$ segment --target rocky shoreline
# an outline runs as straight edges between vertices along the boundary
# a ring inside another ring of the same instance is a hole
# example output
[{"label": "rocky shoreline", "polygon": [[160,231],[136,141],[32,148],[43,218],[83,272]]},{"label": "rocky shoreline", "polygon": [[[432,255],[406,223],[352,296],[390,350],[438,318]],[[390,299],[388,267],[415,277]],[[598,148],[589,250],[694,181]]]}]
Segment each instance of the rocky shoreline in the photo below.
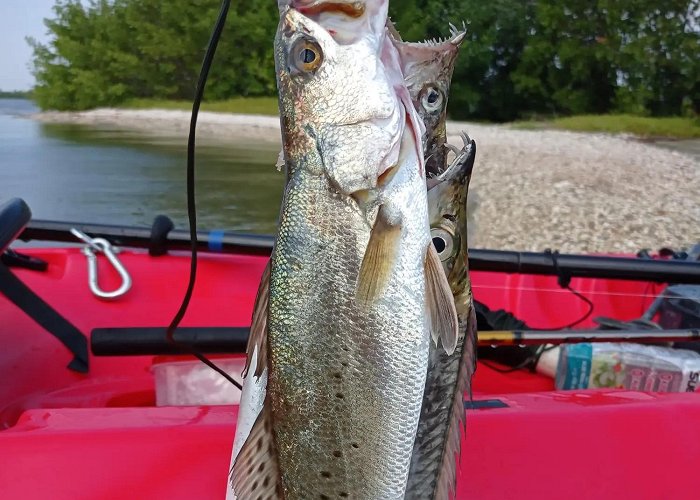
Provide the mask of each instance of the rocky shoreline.
[{"label": "rocky shoreline", "polygon": [[[470,187],[470,206],[474,213],[470,243],[472,247],[538,251],[548,247],[564,252],[634,252],[642,248],[658,249],[663,246],[678,248],[700,241],[700,162],[696,157],[641,142],[630,136],[617,136],[544,130],[517,130],[501,125],[448,122],[449,141],[461,147],[459,132],[466,131],[477,143],[477,158]],[[90,126],[132,129],[154,134],[186,137],[191,113],[187,111],[99,109],[77,113],[49,112],[32,115],[34,119],[48,123],[71,123]],[[235,143],[258,141],[274,144],[280,143],[279,121],[278,117],[201,112],[198,123],[198,136],[201,140]]]}]

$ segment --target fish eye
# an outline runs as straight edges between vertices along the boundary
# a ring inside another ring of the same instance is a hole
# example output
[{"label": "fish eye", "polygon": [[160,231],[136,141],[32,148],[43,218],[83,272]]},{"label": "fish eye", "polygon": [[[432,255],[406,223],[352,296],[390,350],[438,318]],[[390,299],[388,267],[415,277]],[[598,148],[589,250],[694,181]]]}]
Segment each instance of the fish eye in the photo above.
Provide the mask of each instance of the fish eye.
[{"label": "fish eye", "polygon": [[310,73],[315,71],[321,65],[323,58],[321,49],[318,43],[312,40],[303,37],[295,42],[290,52],[291,58],[291,71],[294,73]]},{"label": "fish eye", "polygon": [[443,95],[441,91],[433,85],[428,85],[422,90],[421,94],[421,104],[424,109],[429,112],[434,112],[438,111],[442,109],[443,99]]},{"label": "fish eye", "polygon": [[440,258],[443,262],[452,257],[456,246],[454,239],[456,238],[452,233],[441,227],[431,228],[431,234],[432,242]]}]

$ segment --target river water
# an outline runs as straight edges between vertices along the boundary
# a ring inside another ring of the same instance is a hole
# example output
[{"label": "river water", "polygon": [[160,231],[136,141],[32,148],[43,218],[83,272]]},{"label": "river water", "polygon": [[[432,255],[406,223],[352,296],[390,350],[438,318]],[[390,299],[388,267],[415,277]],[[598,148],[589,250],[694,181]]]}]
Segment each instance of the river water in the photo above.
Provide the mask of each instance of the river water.
[{"label": "river water", "polygon": [[[28,114],[38,111],[31,101],[18,99],[0,99],[0,204],[13,197],[22,197],[29,205],[35,219],[145,226],[150,226],[156,215],[165,214],[173,220],[177,228],[186,229],[186,140],[145,135],[123,130],[60,124],[46,124],[27,118]],[[271,234],[275,232],[284,177],[274,167],[278,151],[268,144],[248,144],[244,147],[206,144],[197,145],[196,167],[198,227],[202,229],[220,229]]]}]

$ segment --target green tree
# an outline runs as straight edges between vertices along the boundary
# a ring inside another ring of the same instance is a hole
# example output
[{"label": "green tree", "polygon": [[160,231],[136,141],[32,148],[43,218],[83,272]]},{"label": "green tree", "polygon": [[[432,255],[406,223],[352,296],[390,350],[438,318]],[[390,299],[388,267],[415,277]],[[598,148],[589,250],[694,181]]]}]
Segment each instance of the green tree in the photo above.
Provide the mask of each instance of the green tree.
[{"label": "green tree", "polygon": [[584,113],[604,113],[609,111],[614,103],[616,87],[616,65],[618,34],[610,18],[610,11],[607,4],[618,0],[582,0],[575,2],[567,0],[538,1],[535,17],[520,63],[513,75],[517,92],[531,103],[534,109],[547,112]]},{"label": "green tree", "polygon": [[700,114],[700,0],[667,0],[660,5],[653,0],[628,0],[621,3],[617,17],[623,20],[620,28],[621,36],[619,55],[619,74],[620,86],[617,93],[617,105],[621,110],[656,115],[679,115],[688,107]]},{"label": "green tree", "polygon": [[[54,17],[44,22],[54,38],[46,45],[29,40],[34,50],[34,74],[37,80],[36,99],[41,108],[76,109],[114,105],[134,97],[149,98],[188,99],[192,97],[203,57],[220,4],[219,0],[91,0],[87,3],[76,0],[61,0],[54,7]],[[232,9],[217,52],[217,57],[209,78],[206,96],[211,99],[222,99],[238,95],[268,95],[274,92],[275,84],[272,42],[277,24],[277,9],[275,4],[261,0],[251,0]]]}]

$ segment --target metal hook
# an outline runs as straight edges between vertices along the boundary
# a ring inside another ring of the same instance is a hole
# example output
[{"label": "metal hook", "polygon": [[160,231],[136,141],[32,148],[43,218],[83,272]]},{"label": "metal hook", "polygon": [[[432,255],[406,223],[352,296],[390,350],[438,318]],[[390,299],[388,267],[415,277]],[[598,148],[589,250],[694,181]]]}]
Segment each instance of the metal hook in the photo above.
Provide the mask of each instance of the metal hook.
[{"label": "metal hook", "polygon": [[[110,242],[102,238],[93,238],[74,228],[70,232],[87,244],[82,250],[88,261],[88,279],[90,290],[98,297],[104,299],[113,299],[125,294],[131,288],[132,282],[131,278],[128,272],[116,256],[118,250],[111,245]],[[122,280],[121,286],[117,289],[113,291],[104,291],[99,287],[98,278],[97,257],[96,252],[102,252],[113,266],[120,276]]]}]

